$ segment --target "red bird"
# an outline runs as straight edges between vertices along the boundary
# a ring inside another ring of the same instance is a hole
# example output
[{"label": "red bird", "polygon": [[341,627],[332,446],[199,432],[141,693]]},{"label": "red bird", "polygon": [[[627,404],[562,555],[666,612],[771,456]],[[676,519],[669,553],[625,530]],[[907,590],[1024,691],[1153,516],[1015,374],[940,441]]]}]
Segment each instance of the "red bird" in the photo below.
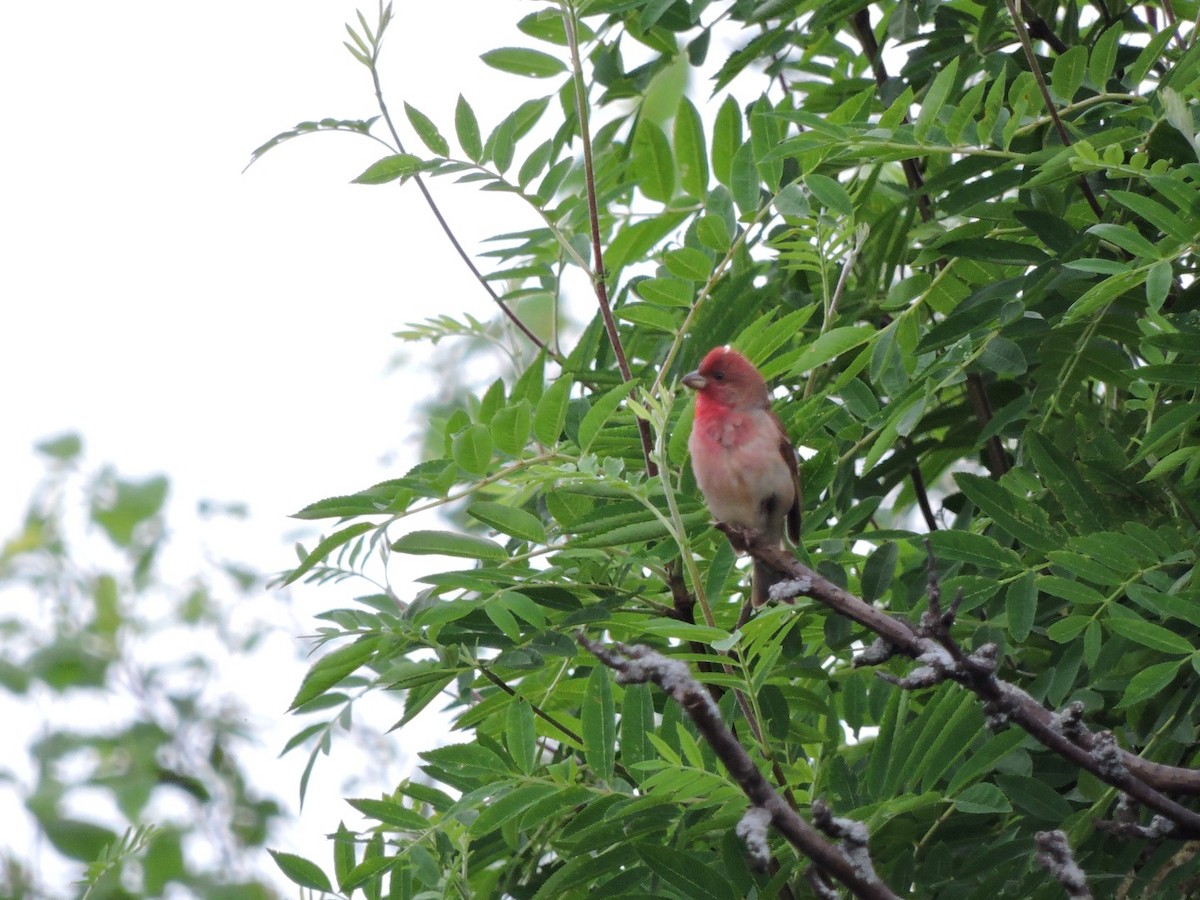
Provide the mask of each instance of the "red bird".
[{"label": "red bird", "polygon": [[[715,348],[705,356],[698,369],[684,376],[681,382],[696,391],[695,417],[688,444],[695,476],[712,516],[725,524],[751,530],[782,545],[785,518],[792,543],[799,542],[801,497],[796,455],[783,426],[771,408],[769,391],[761,374],[745,356],[727,346]],[[787,577],[756,560],[753,565],[752,600],[756,608],[769,600],[768,588]]]}]

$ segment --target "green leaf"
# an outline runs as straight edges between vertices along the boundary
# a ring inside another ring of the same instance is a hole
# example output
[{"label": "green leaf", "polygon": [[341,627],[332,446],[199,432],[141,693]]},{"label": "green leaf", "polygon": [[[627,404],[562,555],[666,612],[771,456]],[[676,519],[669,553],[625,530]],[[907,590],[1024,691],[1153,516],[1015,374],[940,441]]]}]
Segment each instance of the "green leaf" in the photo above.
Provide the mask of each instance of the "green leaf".
[{"label": "green leaf", "polygon": [[510,755],[517,764],[520,771],[527,775],[532,774],[537,764],[536,728],[533,709],[530,703],[522,698],[514,698],[508,707],[506,715],[506,727],[504,738]]},{"label": "green leaf", "polygon": [[492,440],[490,431],[486,425],[476,423],[468,426],[453,437],[452,444],[453,459],[462,469],[473,475],[484,475],[488,470],[492,455]]},{"label": "green leaf", "polygon": [[1046,512],[1023,497],[1018,497],[1003,486],[984,477],[965,473],[955,473],[954,479],[960,489],[975,506],[998,526],[1027,547],[1042,552],[1047,552],[1061,547],[1063,540],[1050,528]]},{"label": "green leaf", "polygon": [[1200,388],[1200,369],[1193,364],[1181,363],[1168,363],[1147,365],[1134,370],[1135,377],[1152,384],[1170,385],[1188,388]]},{"label": "green leaf", "polygon": [[483,155],[483,147],[480,129],[477,119],[473,110],[462,94],[459,94],[455,111],[455,127],[458,140],[468,158],[475,162],[481,162]]},{"label": "green leaf", "polygon": [[780,144],[783,138],[782,120],[774,116],[771,101],[763,94],[754,104],[750,113],[751,144],[760,180],[769,186],[772,191],[777,190],[783,179],[783,162],[778,156],[772,155],[771,151]]},{"label": "green leaf", "polygon": [[1019,729],[1009,729],[993,736],[989,735],[985,743],[973,752],[964,753],[962,764],[947,786],[947,795],[953,796],[964,786],[994,769],[999,762],[1015,750],[1026,738],[1026,733]]},{"label": "green leaf", "polygon": [[711,151],[713,172],[718,182],[732,189],[733,160],[743,141],[741,109],[732,96],[727,95],[718,111],[714,127]]},{"label": "green leaf", "polygon": [[394,801],[380,799],[358,798],[346,798],[346,802],[361,813],[384,824],[406,831],[423,831],[431,825],[425,816]]},{"label": "green leaf", "polygon": [[683,281],[673,278],[649,278],[638,281],[635,286],[638,295],[647,301],[658,305],[683,308],[690,307],[695,295],[695,289],[691,282]]},{"label": "green leaf", "polygon": [[334,836],[334,860],[335,878],[340,888],[344,888],[344,882],[356,865],[356,845],[353,833],[348,830],[343,822],[339,822],[339,826]]},{"label": "green leaf", "polygon": [[1088,227],[1087,232],[1095,235],[1119,247],[1136,257],[1151,259],[1157,258],[1158,254],[1153,244],[1134,229],[1129,226],[1115,223],[1099,223]]},{"label": "green leaf", "polygon": [[532,410],[529,401],[523,399],[519,402],[499,409],[492,418],[490,425],[490,431],[496,447],[500,452],[515,456],[525,447],[529,439],[532,425]]},{"label": "green leaf", "polygon": [[973,785],[953,799],[955,807],[961,812],[969,814],[1003,814],[1011,811],[1011,806],[999,788],[993,784],[983,782]]},{"label": "green leaf", "polygon": [[760,179],[751,143],[747,140],[735,153],[732,160],[730,188],[735,204],[745,217],[757,211],[760,199]]},{"label": "green leaf", "polygon": [[723,218],[713,215],[703,215],[696,221],[696,234],[703,245],[724,254],[729,248],[731,241],[729,230]]},{"label": "green leaf", "polygon": [[1060,598],[1067,601],[1074,606],[1099,606],[1104,604],[1105,598],[1103,594],[1089,585],[1055,575],[1040,575],[1035,578],[1038,590]]},{"label": "green leaf", "polygon": [[1055,622],[1046,629],[1047,636],[1053,641],[1060,644],[1070,643],[1094,620],[1090,616],[1072,615]]},{"label": "green leaf", "polygon": [[487,617],[505,637],[515,644],[521,642],[521,628],[515,617],[504,605],[494,599],[484,604],[483,611]]},{"label": "green leaf", "polygon": [[1007,378],[1013,378],[1024,374],[1028,368],[1028,364],[1024,354],[1019,345],[1008,339],[996,334],[985,346],[979,358],[980,365],[999,376]]},{"label": "green leaf", "polygon": [[297,693],[289,707],[289,711],[304,705],[327,691],[363,665],[374,655],[380,639],[374,636],[366,636],[350,644],[331,651],[312,665],[306,674]]},{"label": "green leaf", "polygon": [[480,57],[485,64],[501,71],[533,78],[550,78],[567,71],[567,66],[562,60],[545,52],[527,48],[506,47],[492,50],[484,53]]},{"label": "green leaf", "polygon": [[1158,313],[1162,308],[1170,289],[1173,277],[1173,270],[1169,260],[1161,260],[1153,265],[1147,274],[1145,288],[1148,308],[1153,312]]},{"label": "green leaf", "polygon": [[1101,500],[1083,479],[1076,464],[1048,439],[1031,427],[1026,430],[1025,439],[1030,457],[1047,488],[1062,505],[1065,512],[1075,521],[1087,521],[1101,505]]},{"label": "green leaf", "polygon": [[587,683],[585,698],[581,716],[582,720],[585,759],[597,777],[606,782],[612,781],[615,762],[616,723],[613,695],[607,669],[598,663],[592,670]]},{"label": "green leaf", "polygon": [[680,186],[685,193],[698,200],[706,197],[709,179],[709,172],[702,119],[698,110],[687,97],[682,97],[674,122],[674,134],[675,156],[678,161]]},{"label": "green leaf", "polygon": [[1100,90],[1105,90],[1109,79],[1113,73],[1117,59],[1118,42],[1123,30],[1120,21],[1105,29],[1095,42],[1092,48],[1089,61],[1089,77],[1093,85]]},{"label": "green leaf", "polygon": [[1157,228],[1163,233],[1182,243],[1190,243],[1195,237],[1194,228],[1190,227],[1188,222],[1156,200],[1145,195],[1123,190],[1112,189],[1106,192],[1111,198]]},{"label": "green leaf", "polygon": [[450,154],[449,145],[436,126],[427,116],[405,101],[404,106],[406,114],[411,124],[421,140],[430,151],[438,156],[446,157]]},{"label": "green leaf", "polygon": [[1079,259],[1065,262],[1064,266],[1073,270],[1103,274],[1118,274],[1130,272],[1128,264],[1113,260],[1101,258],[1094,259]]},{"label": "green leaf", "polygon": [[862,597],[867,603],[873,603],[885,594],[889,588],[893,579],[898,558],[898,546],[893,542],[885,542],[869,555],[864,566],[860,581]]},{"label": "green leaf", "polygon": [[1087,69],[1088,51],[1086,47],[1077,44],[1058,56],[1055,60],[1051,73],[1051,90],[1063,104],[1071,104],[1083,83]]},{"label": "green leaf", "polygon": [[277,865],[287,878],[301,887],[324,892],[332,891],[332,886],[324,872],[314,863],[300,856],[276,850],[268,850]]},{"label": "green leaf", "polygon": [[866,342],[877,333],[874,327],[865,325],[836,327],[822,334],[805,348],[790,367],[793,372],[804,372],[813,370],[848,351]]},{"label": "green leaf", "polygon": [[827,208],[846,217],[852,216],[854,211],[851,199],[844,187],[836,180],[827,176],[816,173],[812,173],[805,177],[804,182],[813,195]]},{"label": "green leaf", "polygon": [[1117,705],[1118,709],[1129,707],[1153,698],[1166,689],[1174,679],[1187,660],[1174,660],[1149,666],[1134,673],[1126,688],[1120,701]]},{"label": "green leaf", "polygon": [[404,153],[389,156],[379,160],[367,168],[364,172],[354,179],[353,183],[373,185],[388,183],[395,180],[406,177],[422,170],[425,165],[424,161],[418,157],[411,154]]},{"label": "green leaf", "polygon": [[597,435],[615,412],[620,404],[631,392],[636,385],[634,381],[624,383],[595,399],[591,407],[581,420],[578,432],[578,442],[582,453],[586,453]]},{"label": "green leaf", "polygon": [[1007,570],[1021,567],[1021,559],[1013,550],[1002,546],[989,536],[958,530],[940,530],[930,533],[927,537],[938,558],[968,562],[979,568]]},{"label": "green leaf", "polygon": [[664,254],[664,264],[668,271],[675,277],[696,282],[707,282],[712,273],[713,265],[707,254],[697,249],[686,247],[669,251]]},{"label": "green leaf", "polygon": [[533,433],[538,442],[546,446],[554,446],[558,441],[564,428],[573,380],[568,376],[564,375],[553,382],[540,398],[534,411],[532,421]]},{"label": "green leaf", "polygon": [[620,720],[620,742],[622,763],[628,768],[632,767],[641,762],[654,758],[654,751],[648,736],[654,733],[654,710],[653,699],[649,685],[639,685],[627,685],[624,689]]},{"label": "green leaf", "polygon": [[[358,888],[362,888],[368,900],[378,900],[381,896],[382,877],[381,873],[393,867],[397,861],[397,857],[372,856],[366,855],[362,861],[348,874],[342,889],[349,894]],[[367,854],[374,845],[373,841],[368,847]],[[374,887],[368,883],[373,881]]]},{"label": "green leaf", "polygon": [[1146,275],[1143,273],[1131,271],[1114,275],[1091,287],[1070,306],[1063,317],[1064,324],[1072,323],[1086,316],[1092,315],[1124,293],[1136,287]]},{"label": "green leaf", "polygon": [[1074,812],[1072,806],[1052,787],[1040,780],[1025,775],[995,775],[995,781],[1006,797],[1015,805],[1036,819],[1049,822],[1063,822]]},{"label": "green leaf", "polygon": [[470,833],[481,836],[491,833],[506,823],[512,821],[543,801],[562,792],[562,788],[556,784],[535,783],[520,786],[490,802],[483,808],[478,817],[470,826]]},{"label": "green leaf", "polygon": [[923,141],[928,134],[940,111],[945,107],[951,90],[957,77],[959,59],[956,55],[934,79],[926,93],[919,113],[913,127],[913,134],[918,142]]},{"label": "green leaf", "polygon": [[282,584],[287,585],[293,583],[318,564],[324,561],[332,551],[354,539],[358,536],[372,530],[376,527],[374,523],[362,521],[334,533],[322,539],[297,568],[290,572]]},{"label": "green leaf", "polygon": [[660,126],[643,117],[639,122],[634,136],[632,150],[631,173],[643,195],[648,199],[664,203],[670,200],[674,192],[675,165],[667,139]]},{"label": "green leaf", "polygon": [[1014,641],[1020,643],[1027,639],[1032,629],[1037,610],[1037,593],[1034,572],[1025,572],[1022,576],[1010,584],[1006,593],[1006,617],[1008,630]]},{"label": "green leaf", "polygon": [[403,536],[391,545],[391,549],[398,552],[416,555],[441,555],[486,560],[499,560],[508,558],[508,553],[502,546],[486,538],[439,530],[417,530]]},{"label": "green leaf", "polygon": [[[1192,654],[1197,648],[1193,646],[1192,642],[1171,630],[1144,620],[1139,617],[1131,618],[1110,616],[1105,622],[1106,627],[1114,633],[1147,647],[1165,653]],[[1127,610],[1131,616],[1137,616],[1131,610]]]},{"label": "green leaf", "polygon": [[467,510],[468,515],[504,534],[535,543],[545,543],[546,539],[545,527],[540,519],[523,509],[497,502],[477,500],[470,505]]},{"label": "green leaf", "polygon": [[1151,67],[1161,61],[1164,48],[1177,32],[1177,25],[1170,23],[1161,23],[1156,33],[1153,33],[1131,66],[1127,66],[1122,82],[1136,88],[1142,83]]},{"label": "green leaf", "polygon": [[639,857],[657,876],[685,897],[695,900],[733,900],[735,894],[724,878],[697,854],[680,851],[661,843],[651,844],[637,844],[636,849]]}]

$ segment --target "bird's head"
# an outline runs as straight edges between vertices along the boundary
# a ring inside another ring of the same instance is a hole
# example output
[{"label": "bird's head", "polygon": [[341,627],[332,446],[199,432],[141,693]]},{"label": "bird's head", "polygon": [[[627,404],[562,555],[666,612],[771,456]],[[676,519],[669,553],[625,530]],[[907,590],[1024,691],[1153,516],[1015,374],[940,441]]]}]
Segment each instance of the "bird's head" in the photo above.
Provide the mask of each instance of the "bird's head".
[{"label": "bird's head", "polygon": [[697,369],[683,377],[682,383],[697,391],[699,398],[712,403],[737,409],[770,408],[770,398],[766,383],[754,365],[742,354],[728,346],[714,348],[706,355]]}]

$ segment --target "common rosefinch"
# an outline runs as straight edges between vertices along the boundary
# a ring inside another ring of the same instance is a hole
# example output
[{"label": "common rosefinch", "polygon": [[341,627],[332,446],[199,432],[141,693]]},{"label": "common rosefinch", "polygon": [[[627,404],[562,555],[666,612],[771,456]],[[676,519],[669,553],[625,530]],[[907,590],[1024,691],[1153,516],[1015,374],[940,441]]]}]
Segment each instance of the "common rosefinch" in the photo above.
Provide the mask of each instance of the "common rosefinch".
[{"label": "common rosefinch", "polygon": [[[688,443],[694,474],[712,516],[726,524],[754,531],[769,540],[782,544],[785,517],[789,536],[794,543],[799,541],[801,496],[795,452],[778,417],[771,411],[769,391],[763,377],[746,357],[727,346],[715,348],[706,355],[698,369],[684,376],[682,383],[696,391],[695,417]],[[769,586],[787,577],[757,560],[753,562],[752,601],[757,608],[767,601]]]}]

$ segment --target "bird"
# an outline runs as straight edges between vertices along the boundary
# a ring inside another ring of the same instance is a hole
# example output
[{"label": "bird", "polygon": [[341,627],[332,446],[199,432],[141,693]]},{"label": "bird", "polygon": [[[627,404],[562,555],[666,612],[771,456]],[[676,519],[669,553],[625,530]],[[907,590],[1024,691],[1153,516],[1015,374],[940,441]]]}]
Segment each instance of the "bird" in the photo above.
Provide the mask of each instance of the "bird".
[{"label": "bird", "polygon": [[[688,444],[692,469],[709,511],[721,523],[752,531],[782,547],[785,525],[792,544],[799,543],[802,498],[796,453],[780,420],[771,408],[770,395],[764,378],[747,357],[727,345],[710,350],[696,369],[682,377],[682,383],[695,391],[695,414]],[[756,559],[753,563],[751,597],[753,607],[761,607],[769,598],[769,587],[788,577]]]}]

